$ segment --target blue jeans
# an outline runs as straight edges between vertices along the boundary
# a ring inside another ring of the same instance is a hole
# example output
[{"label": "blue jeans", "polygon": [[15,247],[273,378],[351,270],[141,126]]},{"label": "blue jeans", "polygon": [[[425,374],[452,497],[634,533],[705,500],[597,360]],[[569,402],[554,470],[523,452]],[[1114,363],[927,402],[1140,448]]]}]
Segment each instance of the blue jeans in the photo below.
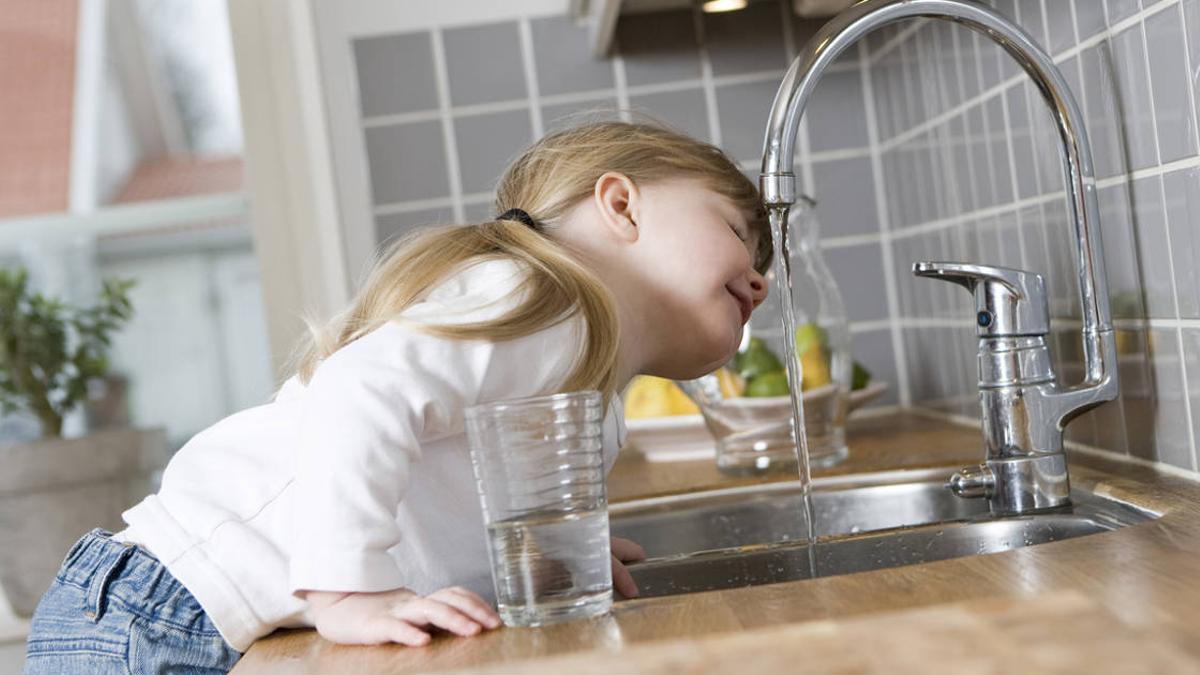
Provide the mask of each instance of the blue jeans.
[{"label": "blue jeans", "polygon": [[109,533],[96,529],[81,538],[68,553],[57,576],[41,600],[33,616],[27,646],[26,675],[60,674],[81,675],[130,675],[180,673],[227,673],[242,655],[226,643],[194,597],[155,558],[142,548],[113,541]]}]

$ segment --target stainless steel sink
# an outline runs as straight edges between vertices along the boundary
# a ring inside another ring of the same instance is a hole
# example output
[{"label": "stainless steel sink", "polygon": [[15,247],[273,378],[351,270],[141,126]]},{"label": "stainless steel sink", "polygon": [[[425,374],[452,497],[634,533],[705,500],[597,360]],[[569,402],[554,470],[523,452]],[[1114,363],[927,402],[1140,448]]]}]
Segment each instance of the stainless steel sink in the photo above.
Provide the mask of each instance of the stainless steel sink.
[{"label": "stainless steel sink", "polygon": [[[988,514],[985,501],[956,498],[944,485],[951,469],[872,474],[815,480],[812,495],[818,540],[815,549],[816,576],[830,576],[1010,550],[1015,548],[1107,531],[1152,519],[1157,515],[1078,489],[1071,491],[1072,505],[1053,512],[997,519]],[[643,598],[810,578],[809,545],[806,540],[799,487],[795,482],[772,484],[614,504],[610,508],[611,534],[635,540],[647,550],[648,560],[630,566]]]}]

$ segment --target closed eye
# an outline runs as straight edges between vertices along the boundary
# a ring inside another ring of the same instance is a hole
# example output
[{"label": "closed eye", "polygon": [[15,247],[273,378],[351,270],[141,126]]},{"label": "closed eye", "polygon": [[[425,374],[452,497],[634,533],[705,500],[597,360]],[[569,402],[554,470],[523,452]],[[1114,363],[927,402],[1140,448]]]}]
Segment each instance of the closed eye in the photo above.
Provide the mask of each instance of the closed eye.
[{"label": "closed eye", "polygon": [[729,225],[730,229],[734,232],[738,239],[744,243],[748,241],[748,236],[742,234],[742,232],[734,225],[731,222]]}]

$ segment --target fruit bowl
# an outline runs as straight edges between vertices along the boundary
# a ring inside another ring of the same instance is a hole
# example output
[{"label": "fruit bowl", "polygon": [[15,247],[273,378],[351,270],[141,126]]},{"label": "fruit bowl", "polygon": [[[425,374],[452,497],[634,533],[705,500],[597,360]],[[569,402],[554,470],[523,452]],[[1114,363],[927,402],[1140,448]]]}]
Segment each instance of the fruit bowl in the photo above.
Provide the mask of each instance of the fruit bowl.
[{"label": "fruit bowl", "polygon": [[[714,437],[736,435],[737,430],[753,430],[758,438],[769,438],[787,435],[790,426],[791,410],[790,396],[771,397],[736,397],[704,405],[704,415],[682,415],[627,419],[628,443],[652,461],[675,461],[710,458],[716,454],[713,443]],[[811,439],[822,434],[821,429],[828,427],[830,403],[836,390],[835,384],[804,391],[806,425]],[[846,415],[885,393],[888,388],[887,382],[875,382],[862,389],[852,391],[846,403]],[[810,443],[814,448],[820,444]]]},{"label": "fruit bowl", "polygon": [[[771,414],[786,417],[791,415],[791,396],[773,396],[771,397],[737,397],[726,399],[722,402],[727,405],[755,411],[760,415]],[[863,389],[851,391],[847,400],[847,414],[880,397],[888,390],[887,382],[873,382]],[[833,395],[837,387],[831,384],[803,391],[806,415],[813,404]]]}]

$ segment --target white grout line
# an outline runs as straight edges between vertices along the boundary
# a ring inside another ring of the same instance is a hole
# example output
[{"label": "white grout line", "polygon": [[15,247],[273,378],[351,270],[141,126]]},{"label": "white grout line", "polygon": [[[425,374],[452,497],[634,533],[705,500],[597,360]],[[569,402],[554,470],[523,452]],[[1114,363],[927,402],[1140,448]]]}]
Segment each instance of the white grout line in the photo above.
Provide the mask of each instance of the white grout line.
[{"label": "white grout line", "polygon": [[639,96],[690,90],[699,89],[704,86],[703,76],[699,78],[692,78],[661,83],[641,85],[627,85],[628,94],[632,96]]},{"label": "white grout line", "polygon": [[[868,159],[871,155],[871,149],[869,145],[857,147],[813,152],[807,154],[813,164],[824,162],[852,159]],[[738,160],[737,165],[743,169],[757,169],[761,167],[761,157]],[[797,152],[794,160],[798,162],[803,161],[801,153]]]},{"label": "white grout line", "polygon": [[701,36],[699,52],[701,69],[701,85],[707,114],[709,139],[712,144],[718,147],[722,146],[722,138],[718,107],[716,102],[715,87],[713,83],[713,71],[708,46],[708,41],[704,29],[702,14],[697,6],[692,13],[694,28],[697,34]]},{"label": "white grout line", "polygon": [[612,62],[613,74],[620,119],[625,122],[631,122],[627,77],[623,56],[618,52],[613,58]]},{"label": "white grout line", "polygon": [[829,249],[842,248],[867,244],[882,244],[886,241],[884,233],[874,233],[870,234],[852,235],[823,237],[820,240],[820,245],[822,249]]},{"label": "white grout line", "polygon": [[535,64],[531,24],[528,17],[521,17],[518,22],[519,38],[523,69],[527,90],[527,103],[529,110],[531,127],[533,132],[533,139],[539,139],[544,133],[544,124],[541,111],[539,90]]},{"label": "white grout line", "polygon": [[874,331],[890,330],[893,323],[891,319],[885,319],[849,322],[849,326],[851,333],[862,333]]},{"label": "white grout line", "polygon": [[885,277],[884,289],[889,313],[889,328],[896,371],[900,406],[905,407],[910,406],[912,397],[909,382],[904,340],[898,321],[900,310],[897,285],[895,278],[895,262],[888,234],[890,229],[886,191],[884,186],[882,160],[879,144],[879,135],[867,48],[865,42],[859,45],[859,63],[863,86],[863,96],[875,199]]},{"label": "white grout line", "polygon": [[[442,114],[440,110],[432,110],[416,112],[369,116],[362,119],[362,127],[367,128],[382,127],[419,122],[440,120]],[[511,109],[517,106],[504,105],[505,110]]]},{"label": "white grout line", "polygon": [[430,31],[433,54],[436,85],[447,159],[447,172],[450,185],[454,221],[463,222],[465,218],[462,200],[462,189],[456,141],[450,111],[449,84],[442,31],[440,27],[435,26]]}]

